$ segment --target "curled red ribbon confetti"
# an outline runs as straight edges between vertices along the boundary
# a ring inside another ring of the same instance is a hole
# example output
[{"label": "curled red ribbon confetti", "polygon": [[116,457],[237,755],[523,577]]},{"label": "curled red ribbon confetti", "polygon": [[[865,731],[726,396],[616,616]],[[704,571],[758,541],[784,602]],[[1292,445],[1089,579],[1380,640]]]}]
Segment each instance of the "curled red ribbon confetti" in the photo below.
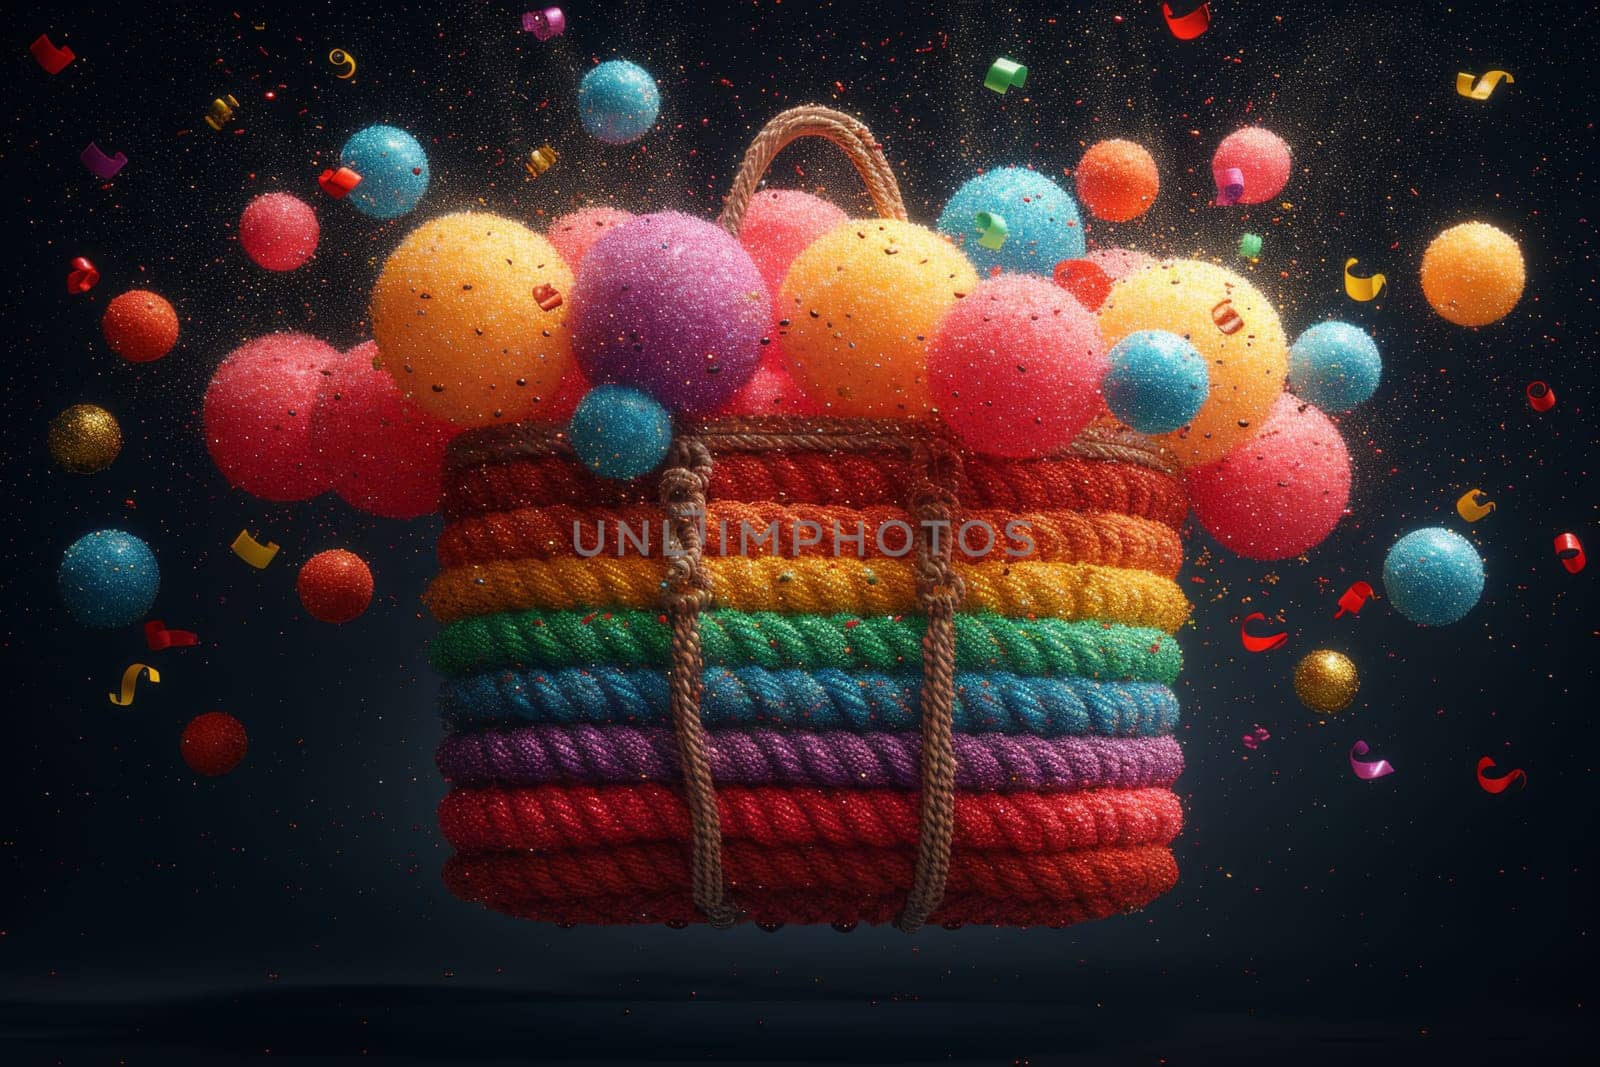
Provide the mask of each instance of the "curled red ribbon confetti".
[{"label": "curled red ribbon confetti", "polygon": [[161,620],[150,620],[144,624],[144,632],[148,647],[152,650],[162,650],[178,647],[191,647],[198,644],[198,636],[193,632],[181,630],[167,630]]},{"label": "curled red ribbon confetti", "polygon": [[1369,583],[1361,581],[1352,584],[1340,598],[1338,602],[1339,609],[1334,616],[1335,620],[1347,613],[1358,615],[1366,600],[1375,596],[1375,592]]},{"label": "curled red ribbon confetti", "polygon": [[1371,750],[1364,740],[1357,740],[1350,750],[1349,761],[1353,773],[1362,780],[1373,780],[1395,773],[1395,768],[1386,760],[1367,761],[1357,760],[1357,756],[1365,755]]},{"label": "curled red ribbon confetti", "polygon": [[1169,28],[1175,38],[1182,40],[1191,40],[1203,34],[1209,28],[1210,20],[1209,1],[1188,13],[1180,16],[1174,16],[1170,4],[1163,2],[1162,11]]},{"label": "curled red ribbon confetti", "polygon": [[1586,556],[1580,541],[1574,534],[1569,532],[1558,535],[1554,540],[1555,554],[1569,573],[1575,574],[1581,572],[1586,567]]},{"label": "curled red ribbon confetti", "polygon": [[67,289],[70,294],[79,295],[89,292],[100,281],[100,273],[91,261],[85,257],[77,257],[71,261],[71,269],[67,278]]},{"label": "curled red ribbon confetti", "polygon": [[1212,318],[1219,331],[1225,335],[1229,335],[1239,332],[1245,325],[1240,315],[1231,305],[1231,299],[1225,299],[1214,306],[1211,311]]},{"label": "curled red ribbon confetti", "polygon": [[1247,628],[1250,623],[1256,621],[1266,621],[1266,616],[1261,612],[1254,612],[1244,618],[1240,628],[1241,643],[1246,650],[1252,653],[1260,653],[1281,647],[1288,641],[1288,633],[1283,633],[1258,637],[1248,633]]},{"label": "curled red ribbon confetti", "polygon": [[1543,381],[1533,381],[1526,388],[1526,395],[1532,409],[1541,413],[1551,410],[1556,402],[1556,397],[1553,389]]},{"label": "curled red ribbon confetti", "polygon": [[532,297],[540,308],[545,311],[550,311],[562,305],[563,299],[559,291],[552,285],[548,283],[543,283],[532,288]]},{"label": "curled red ribbon confetti", "polygon": [[1498,778],[1490,778],[1485,775],[1485,770],[1497,766],[1491,757],[1485,756],[1478,761],[1476,772],[1478,784],[1485,792],[1498,795],[1506,791],[1510,786],[1519,782],[1526,789],[1527,775],[1522,769],[1514,769],[1506,775]]}]

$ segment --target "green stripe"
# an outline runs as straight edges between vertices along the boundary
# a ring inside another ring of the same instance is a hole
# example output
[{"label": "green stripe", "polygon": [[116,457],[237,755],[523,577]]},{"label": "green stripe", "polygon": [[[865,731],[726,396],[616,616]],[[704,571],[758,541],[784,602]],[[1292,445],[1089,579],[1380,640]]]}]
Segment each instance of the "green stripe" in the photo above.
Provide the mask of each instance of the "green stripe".
[{"label": "green stripe", "polygon": [[[430,654],[435,669],[449,677],[512,667],[665,666],[669,661],[670,629],[659,614],[630,608],[606,612],[526,611],[471,617],[445,626]],[[1181,653],[1174,638],[1154,628],[1054,619],[1021,620],[992,614],[961,614],[956,617],[956,669],[963,671],[1005,671],[1025,675],[1074,676],[1105,680],[1174,683],[1181,667]],[[705,660],[708,665],[895,670],[921,663],[922,617],[786,614],[718,609],[700,617]]]}]

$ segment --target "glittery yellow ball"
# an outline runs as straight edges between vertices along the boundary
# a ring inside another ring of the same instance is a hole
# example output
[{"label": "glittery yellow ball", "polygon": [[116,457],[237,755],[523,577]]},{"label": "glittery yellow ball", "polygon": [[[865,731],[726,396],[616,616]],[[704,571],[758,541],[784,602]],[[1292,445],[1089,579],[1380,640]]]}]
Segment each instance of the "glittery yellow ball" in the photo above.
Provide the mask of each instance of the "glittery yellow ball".
[{"label": "glittery yellow ball", "polygon": [[1322,649],[1311,652],[1299,661],[1294,671],[1294,686],[1297,696],[1308,709],[1319,712],[1330,713],[1341,711],[1350,705],[1359,689],[1359,676],[1355,664],[1345,655],[1334,650]]},{"label": "glittery yellow ball", "polygon": [[62,468],[75,473],[95,473],[108,467],[119,454],[122,442],[119,424],[111,413],[100,407],[89,404],[77,404],[68,408],[51,421],[48,436],[48,447],[54,459]]}]

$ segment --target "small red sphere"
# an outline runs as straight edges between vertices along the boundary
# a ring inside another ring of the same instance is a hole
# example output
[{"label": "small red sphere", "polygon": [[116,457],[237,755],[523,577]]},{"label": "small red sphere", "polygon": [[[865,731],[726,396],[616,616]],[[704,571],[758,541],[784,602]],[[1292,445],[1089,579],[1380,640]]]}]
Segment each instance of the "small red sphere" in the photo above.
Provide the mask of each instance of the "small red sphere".
[{"label": "small red sphere", "polygon": [[218,776],[229,773],[243,760],[248,748],[248,738],[243,724],[232,716],[222,712],[208,712],[191,720],[182,732],[180,743],[180,752],[185,762],[196,773],[207,776]]},{"label": "small red sphere", "polygon": [[307,561],[300,570],[296,585],[303,606],[312,617],[322,622],[341,624],[361,616],[370,604],[374,588],[373,578],[367,564],[357,555],[341,548],[320,552]]},{"label": "small red sphere", "polygon": [[110,302],[103,315],[102,328],[105,337],[112,350],[130,362],[151,362],[168,354],[178,340],[179,324],[175,311],[168,301],[156,293],[143,290],[130,290],[119,295]]},{"label": "small red sphere", "polygon": [[240,224],[241,245],[248,256],[261,267],[274,271],[290,271],[303,265],[316,250],[320,235],[320,227],[314,210],[302,200],[286,193],[269,193],[257,197],[249,202],[242,214]]}]

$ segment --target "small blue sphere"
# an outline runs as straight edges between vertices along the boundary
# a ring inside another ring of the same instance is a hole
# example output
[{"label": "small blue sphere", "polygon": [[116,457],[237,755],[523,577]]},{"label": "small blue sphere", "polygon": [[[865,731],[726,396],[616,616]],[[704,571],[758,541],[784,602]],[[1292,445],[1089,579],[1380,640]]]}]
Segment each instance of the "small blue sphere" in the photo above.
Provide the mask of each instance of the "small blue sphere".
[{"label": "small blue sphere", "polygon": [[159,588],[159,567],[155,556],[144,540],[123,531],[107,529],[87,534],[67,549],[58,572],[58,587],[69,612],[80,624],[101,629],[114,628],[134,623],[146,615],[153,604]]},{"label": "small blue sphere", "polygon": [[1379,349],[1369,334],[1354,325],[1338,321],[1318,324],[1303,332],[1291,347],[1288,376],[1289,388],[1296,396],[1326,412],[1346,412],[1370,398],[1378,388],[1382,367]]},{"label": "small blue sphere", "polygon": [[429,185],[429,163],[423,147],[411,134],[399,128],[385,125],[372,125],[354,134],[345,144],[341,152],[341,163],[361,175],[362,180],[347,197],[363,213],[379,219],[393,219],[415,210]]},{"label": "small blue sphere", "polygon": [[[1085,239],[1078,209],[1072,196],[1048,177],[1023,168],[1003,167],[971,179],[960,187],[945,207],[937,223],[938,230],[951,236],[983,276],[995,265],[1005,270],[1052,276],[1057,263],[1085,255]],[[980,246],[981,235],[974,222],[981,211],[1002,217],[1008,235],[999,249]]]},{"label": "small blue sphere", "polygon": [[667,409],[643,391],[623,386],[601,385],[589,391],[575,410],[569,426],[569,436],[574,452],[585,467],[608,479],[625,480],[641,476],[656,468],[666,455],[672,440],[672,421]]},{"label": "small blue sphere", "polygon": [[1111,369],[1102,387],[1109,407],[1115,416],[1140,433],[1153,435],[1172,432],[1190,423],[1209,395],[1209,374],[1204,359],[1187,339],[1163,330],[1141,330],[1126,336],[1110,350]]},{"label": "small blue sphere", "polygon": [[1383,580],[1386,593],[1395,609],[1411,621],[1425,625],[1442,625],[1455,622],[1464,617],[1479,600],[1485,583],[1483,560],[1470,542],[1455,532],[1443,528],[1433,527],[1416,530],[1404,536],[1390,550],[1384,563]]},{"label": "small blue sphere", "polygon": [[601,64],[589,71],[580,82],[577,98],[581,120],[586,130],[601,141],[611,144],[623,144],[639,139],[653,126],[659,114],[660,96],[655,80],[641,67],[625,60],[613,60]]}]

